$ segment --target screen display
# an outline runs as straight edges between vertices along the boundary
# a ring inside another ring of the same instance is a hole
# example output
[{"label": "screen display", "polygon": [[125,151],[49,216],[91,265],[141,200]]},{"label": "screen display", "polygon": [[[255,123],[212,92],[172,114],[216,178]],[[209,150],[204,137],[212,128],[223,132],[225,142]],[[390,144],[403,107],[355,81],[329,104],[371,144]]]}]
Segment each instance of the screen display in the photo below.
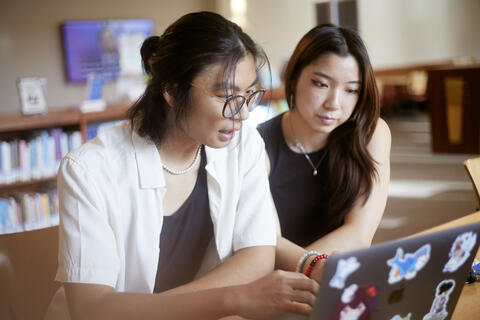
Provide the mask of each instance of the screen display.
[{"label": "screen display", "polygon": [[145,38],[153,34],[154,28],[153,20],[147,19],[123,19],[121,20],[101,20],[67,21],[61,27],[65,61],[67,81],[75,83],[84,83],[90,73],[101,74],[107,80],[111,80],[120,75],[137,75],[142,73],[140,48]]}]

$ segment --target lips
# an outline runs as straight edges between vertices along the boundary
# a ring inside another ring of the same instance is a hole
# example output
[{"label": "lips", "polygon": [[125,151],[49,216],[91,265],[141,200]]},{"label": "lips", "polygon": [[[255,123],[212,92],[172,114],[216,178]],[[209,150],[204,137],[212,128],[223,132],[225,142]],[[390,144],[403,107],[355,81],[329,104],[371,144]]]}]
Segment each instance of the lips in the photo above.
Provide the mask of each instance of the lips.
[{"label": "lips", "polygon": [[224,141],[228,141],[232,139],[235,135],[235,132],[240,130],[242,125],[241,123],[236,123],[232,126],[229,126],[228,129],[224,129],[218,130],[218,132],[220,140]]},{"label": "lips", "polygon": [[219,130],[219,136],[220,140],[224,141],[228,141],[232,139],[233,139],[236,130]]},{"label": "lips", "polygon": [[334,123],[337,119],[332,117],[326,116],[317,115],[316,117],[324,124],[329,125]]}]

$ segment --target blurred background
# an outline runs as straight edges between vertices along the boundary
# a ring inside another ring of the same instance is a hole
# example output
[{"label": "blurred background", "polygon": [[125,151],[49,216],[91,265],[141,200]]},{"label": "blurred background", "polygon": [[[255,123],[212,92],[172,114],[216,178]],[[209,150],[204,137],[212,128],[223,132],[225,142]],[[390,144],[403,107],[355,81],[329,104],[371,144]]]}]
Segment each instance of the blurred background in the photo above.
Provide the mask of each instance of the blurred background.
[{"label": "blurred background", "polygon": [[[173,3],[166,0],[139,0],[134,2],[121,0],[45,0],[40,2],[32,0],[1,0],[0,7],[0,112],[14,112],[20,109],[16,85],[17,78],[30,76],[45,77],[47,81],[47,98],[49,109],[60,108],[77,104],[84,99],[84,87],[66,82],[61,33],[60,28],[63,23],[70,20],[129,19],[139,18],[154,20],[154,33],[159,34],[172,22],[187,12],[202,10],[215,11],[239,23],[266,50],[274,71],[279,74],[301,36],[318,23],[329,19],[324,14],[329,12],[329,1],[308,0],[178,0]],[[455,59],[470,62],[480,57],[480,42],[477,37],[480,26],[480,2],[476,0],[360,0],[356,1],[332,1],[338,4],[345,24],[355,24],[368,48],[374,68],[380,69],[418,65],[445,64]],[[108,103],[116,100],[114,83],[109,83],[105,88],[104,96]]]},{"label": "blurred background", "polygon": [[[369,51],[381,96],[383,117],[392,130],[391,179],[388,203],[374,242],[380,242],[408,235],[473,212],[480,207],[463,163],[466,159],[480,156],[480,37],[480,0],[175,0],[139,0],[135,1],[115,0],[0,0],[0,235],[0,302],[0,319],[40,319],[56,287],[52,280],[55,272],[58,211],[55,186],[55,171],[62,154],[95,136],[98,130],[124,118],[125,110],[142,92],[145,80],[140,67],[139,47],[145,36],[162,33],[169,24],[188,12],[204,10],[217,12],[236,22],[264,48],[270,60],[272,77],[263,71],[264,86],[272,89],[270,99],[252,114],[249,121],[258,123],[286,110],[282,87],[283,68],[299,39],[315,25],[330,22],[351,27],[359,31]],[[34,150],[50,150],[54,154],[41,160]],[[30,84],[34,89],[26,101],[20,98]],[[90,55],[94,56],[86,68],[81,60]],[[24,115],[36,108],[40,108],[40,115]],[[102,39],[89,36],[94,33],[102,34]]]}]

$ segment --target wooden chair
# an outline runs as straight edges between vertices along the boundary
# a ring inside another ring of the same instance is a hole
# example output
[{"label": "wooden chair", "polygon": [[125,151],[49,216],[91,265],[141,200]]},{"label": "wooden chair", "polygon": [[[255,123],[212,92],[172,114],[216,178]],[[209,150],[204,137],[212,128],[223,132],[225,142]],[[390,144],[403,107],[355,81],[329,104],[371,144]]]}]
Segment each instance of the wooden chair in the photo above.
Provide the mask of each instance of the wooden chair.
[{"label": "wooden chair", "polygon": [[54,281],[57,265],[58,243],[58,226],[42,229],[11,234],[0,235],[0,319],[10,320],[43,319],[51,299],[60,285]]},{"label": "wooden chair", "polygon": [[477,203],[478,207],[476,208],[480,208],[480,157],[476,158],[469,159],[464,162],[464,164],[465,168],[471,180],[473,187],[475,193],[477,198]]}]

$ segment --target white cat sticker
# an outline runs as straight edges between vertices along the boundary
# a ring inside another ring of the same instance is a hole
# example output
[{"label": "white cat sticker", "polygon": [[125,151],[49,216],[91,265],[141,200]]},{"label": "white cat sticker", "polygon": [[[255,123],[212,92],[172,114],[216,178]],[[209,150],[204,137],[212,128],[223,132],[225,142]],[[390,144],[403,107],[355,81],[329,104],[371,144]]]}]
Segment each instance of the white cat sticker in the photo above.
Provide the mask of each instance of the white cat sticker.
[{"label": "white cat sticker", "polygon": [[335,274],[330,281],[329,284],[332,287],[340,289],[344,289],[346,278],[350,275],[360,267],[360,263],[358,261],[356,257],[353,256],[347,259],[340,259],[337,264],[337,269]]}]

